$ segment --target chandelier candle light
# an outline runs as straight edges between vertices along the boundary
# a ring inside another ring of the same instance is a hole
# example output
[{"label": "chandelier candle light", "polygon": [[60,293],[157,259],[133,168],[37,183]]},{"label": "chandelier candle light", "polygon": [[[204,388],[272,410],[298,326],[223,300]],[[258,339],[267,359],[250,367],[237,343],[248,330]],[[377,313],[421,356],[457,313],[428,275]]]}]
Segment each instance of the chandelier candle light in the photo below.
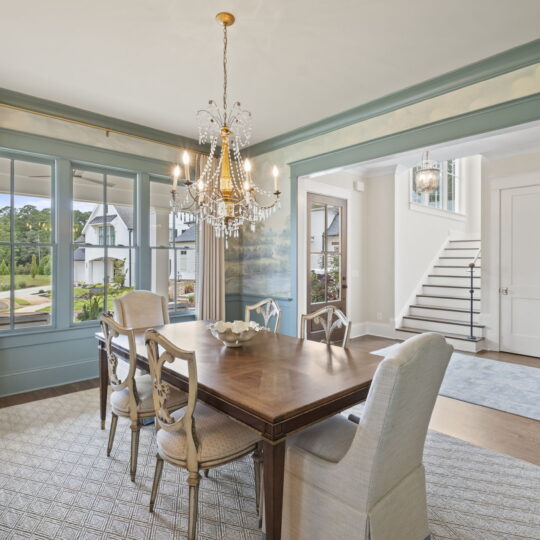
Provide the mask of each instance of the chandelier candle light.
[{"label": "chandelier candle light", "polygon": [[422,162],[415,174],[415,185],[417,193],[432,193],[436,191],[439,184],[441,173],[438,162],[429,160],[429,153],[427,150],[424,154]]},{"label": "chandelier candle light", "polygon": [[[224,86],[222,107],[218,106],[213,100],[209,100],[209,108],[197,113],[200,120],[199,133],[199,143],[210,143],[210,150],[205,163],[200,172],[196,170],[196,182],[191,181],[190,157],[187,151],[182,154],[183,172],[179,164],[174,167],[171,195],[171,207],[173,212],[193,216],[196,222],[203,221],[211,225],[217,237],[224,237],[226,241],[231,237],[238,237],[240,228],[247,222],[255,231],[255,224],[267,218],[279,206],[280,194],[278,183],[279,171],[275,165],[271,171],[274,179],[273,192],[263,190],[253,181],[251,162],[243,159],[239,151],[249,143],[251,131],[251,113],[241,108],[240,102],[236,102],[229,108],[227,102],[227,28],[233,24],[235,19],[231,13],[221,12],[215,17],[223,28],[223,62]],[[182,174],[181,184],[187,189],[182,201],[178,198],[178,184]]]}]

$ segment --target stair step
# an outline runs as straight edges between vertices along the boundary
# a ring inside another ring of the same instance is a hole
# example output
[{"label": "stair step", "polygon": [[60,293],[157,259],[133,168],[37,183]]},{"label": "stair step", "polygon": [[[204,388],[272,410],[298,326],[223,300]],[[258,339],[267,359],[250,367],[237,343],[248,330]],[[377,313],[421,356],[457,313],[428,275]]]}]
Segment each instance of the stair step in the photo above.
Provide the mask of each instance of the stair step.
[{"label": "stair step", "polygon": [[[466,279],[470,279],[471,275],[462,275],[442,274],[429,274],[428,277],[445,278],[451,278]],[[481,276],[476,275],[472,275],[474,279],[481,279]]]},{"label": "stair step", "polygon": [[[443,259],[467,259],[467,260],[471,259],[475,259],[476,257],[472,256],[459,256],[453,255],[455,256],[442,256],[438,258]],[[479,260],[482,258],[480,257],[477,258]]]},{"label": "stair step", "polygon": [[[418,294],[417,297],[439,298],[439,299],[460,300],[465,300],[470,301],[470,297],[460,296],[435,295],[425,294]],[[474,296],[473,301],[480,301],[480,298],[475,297]]]},{"label": "stair step", "polygon": [[[435,268],[457,268],[468,269],[471,268],[467,265],[434,265]],[[481,267],[476,265],[475,264],[475,269],[481,269]]]},{"label": "stair step", "polygon": [[[472,339],[463,335],[450,333],[443,333],[442,335],[447,338],[470,342],[479,342],[485,339],[482,337],[476,337]],[[420,334],[426,333],[426,330],[416,328],[408,327],[400,327],[395,330],[400,331],[411,333]]]},{"label": "stair step", "polygon": [[[467,286],[455,285],[449,285],[429,284],[425,284],[422,286],[427,287],[432,287],[458,289],[464,289],[468,290],[471,288]],[[473,287],[474,290],[478,290],[482,287],[478,287],[477,286]]]},{"label": "stair step", "polygon": [[[462,313],[466,313],[469,314],[471,310],[450,307],[446,307],[434,306],[417,304],[413,304],[409,307],[414,308],[425,309],[456,312]],[[473,309],[473,314],[480,314],[480,311],[474,310]],[[471,299],[466,299],[469,300]]]},{"label": "stair step", "polygon": [[473,250],[478,251],[479,248],[475,247],[448,247],[444,249],[447,250]]},{"label": "stair step", "polygon": [[480,240],[470,239],[466,239],[462,240],[450,240],[449,243],[454,243],[471,242],[480,242]]},{"label": "stair step", "polygon": [[[405,319],[411,319],[421,321],[431,322],[459,326],[470,327],[470,324],[468,322],[451,319],[446,319],[434,317],[427,317],[412,315],[408,315],[403,317]],[[478,328],[485,328],[485,326],[474,322],[473,327]]]}]

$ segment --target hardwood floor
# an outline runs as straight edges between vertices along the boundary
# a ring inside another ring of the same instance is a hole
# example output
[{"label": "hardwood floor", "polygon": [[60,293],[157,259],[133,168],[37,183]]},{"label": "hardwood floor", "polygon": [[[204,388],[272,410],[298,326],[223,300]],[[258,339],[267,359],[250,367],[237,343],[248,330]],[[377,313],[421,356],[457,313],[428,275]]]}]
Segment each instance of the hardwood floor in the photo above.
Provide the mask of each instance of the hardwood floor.
[{"label": "hardwood floor", "polygon": [[[441,396],[437,400],[429,428],[466,441],[472,444],[540,465],[540,422],[535,420]],[[96,387],[98,386],[98,378],[85,381],[0,398],[0,408],[47,398]],[[540,358],[510,354],[502,352],[485,351],[472,356],[485,357],[496,360],[540,368]],[[349,347],[370,352],[390,345],[399,341],[375,336],[364,336],[350,341]]]}]

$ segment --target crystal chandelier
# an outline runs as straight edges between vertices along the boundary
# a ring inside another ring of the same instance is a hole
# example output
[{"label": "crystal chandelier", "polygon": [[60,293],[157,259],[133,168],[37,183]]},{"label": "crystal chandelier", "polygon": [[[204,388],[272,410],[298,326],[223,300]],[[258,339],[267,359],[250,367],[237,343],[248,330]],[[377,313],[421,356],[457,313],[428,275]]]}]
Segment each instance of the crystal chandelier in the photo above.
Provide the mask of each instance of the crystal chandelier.
[{"label": "crystal chandelier", "polygon": [[208,109],[198,111],[199,123],[199,140],[200,144],[209,143],[210,151],[199,171],[195,170],[196,178],[191,181],[190,156],[186,151],[183,155],[183,178],[181,182],[185,188],[185,196],[180,198],[177,188],[182,171],[179,165],[174,168],[171,195],[171,205],[173,212],[193,216],[196,222],[203,221],[212,226],[217,237],[238,237],[240,227],[247,223],[255,231],[255,224],[265,219],[279,206],[280,192],[278,186],[278,169],[274,166],[272,172],[274,179],[274,192],[262,190],[252,179],[250,162],[241,158],[240,149],[248,144],[251,132],[250,120],[252,115],[241,107],[240,102],[236,102],[229,108],[227,102],[227,28],[233,24],[235,19],[231,13],[221,12],[215,17],[223,28],[223,74],[224,78],[222,108],[210,99]]},{"label": "crystal chandelier", "polygon": [[429,153],[427,150],[424,154],[423,159],[418,169],[415,173],[415,189],[417,193],[432,193],[436,191],[440,182],[441,171],[438,162],[429,160]]}]

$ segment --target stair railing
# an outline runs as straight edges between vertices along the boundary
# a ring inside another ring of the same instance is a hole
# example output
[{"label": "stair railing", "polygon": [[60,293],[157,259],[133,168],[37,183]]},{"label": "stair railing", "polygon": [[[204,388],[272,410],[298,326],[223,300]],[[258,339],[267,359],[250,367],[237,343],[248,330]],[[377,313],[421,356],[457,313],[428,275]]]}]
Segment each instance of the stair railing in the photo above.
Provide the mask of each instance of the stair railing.
[{"label": "stair railing", "polygon": [[470,291],[469,289],[470,297],[470,325],[469,340],[475,340],[474,331],[474,271],[481,252],[481,248],[479,248],[474,259],[472,263],[469,264],[470,280]]}]

